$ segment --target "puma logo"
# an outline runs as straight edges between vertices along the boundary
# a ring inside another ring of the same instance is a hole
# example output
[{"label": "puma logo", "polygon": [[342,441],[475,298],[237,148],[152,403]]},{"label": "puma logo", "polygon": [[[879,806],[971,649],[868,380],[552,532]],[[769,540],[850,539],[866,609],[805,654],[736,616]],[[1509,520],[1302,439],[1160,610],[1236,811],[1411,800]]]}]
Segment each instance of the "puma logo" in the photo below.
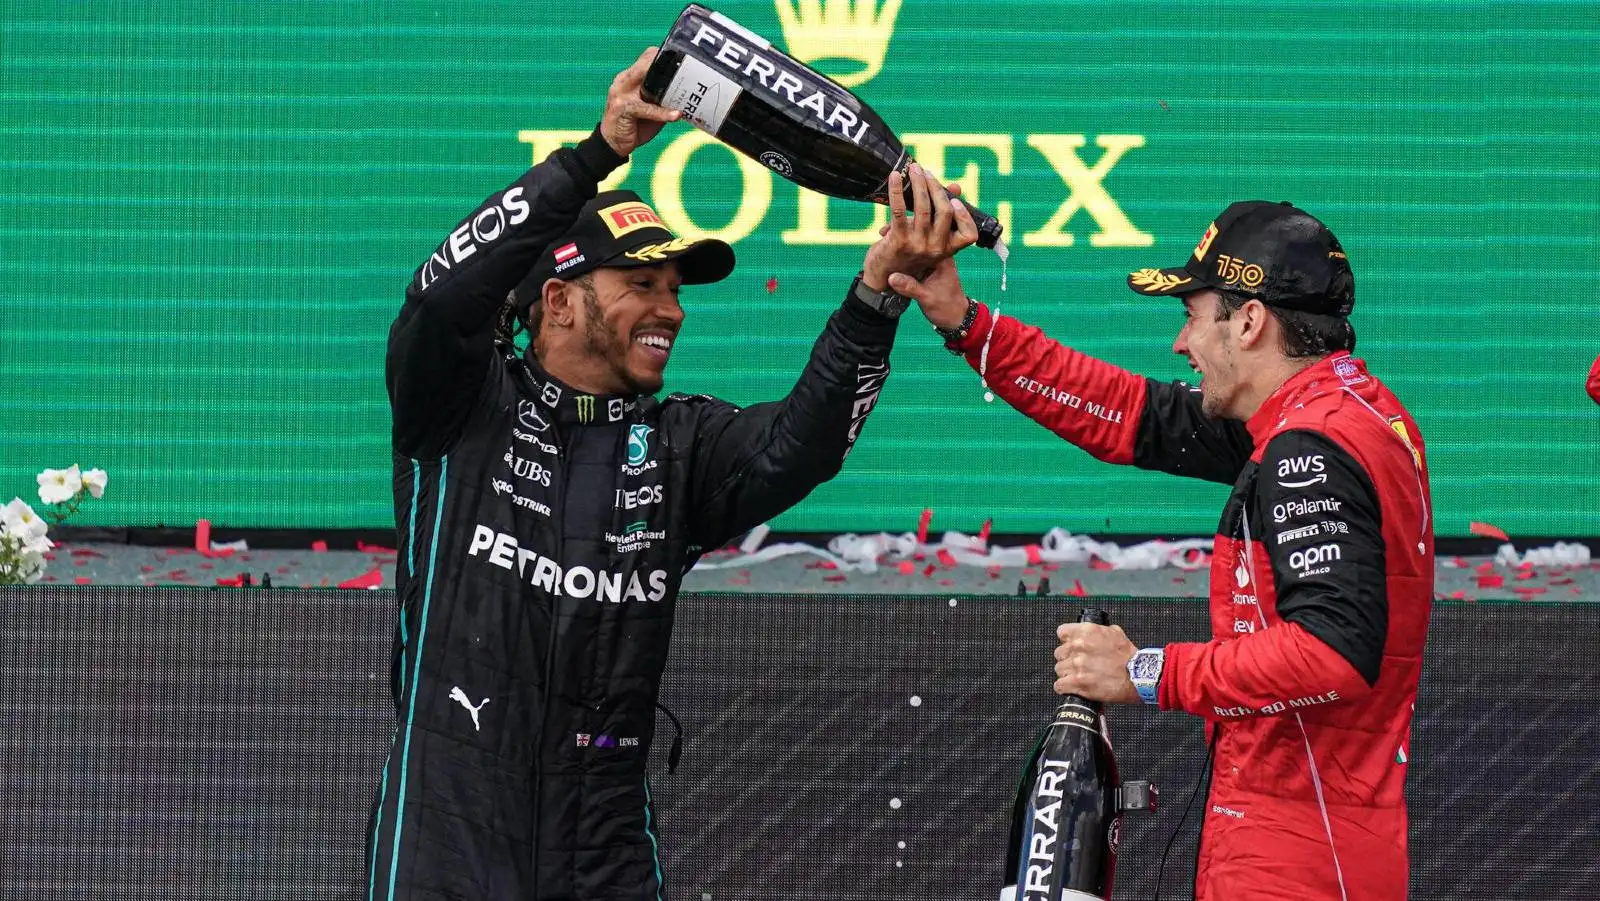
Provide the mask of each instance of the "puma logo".
[{"label": "puma logo", "polygon": [[479,710],[491,700],[487,697],[474,707],[470,700],[460,687],[453,687],[449,698],[461,704],[471,715],[475,731],[481,731],[479,725]]}]

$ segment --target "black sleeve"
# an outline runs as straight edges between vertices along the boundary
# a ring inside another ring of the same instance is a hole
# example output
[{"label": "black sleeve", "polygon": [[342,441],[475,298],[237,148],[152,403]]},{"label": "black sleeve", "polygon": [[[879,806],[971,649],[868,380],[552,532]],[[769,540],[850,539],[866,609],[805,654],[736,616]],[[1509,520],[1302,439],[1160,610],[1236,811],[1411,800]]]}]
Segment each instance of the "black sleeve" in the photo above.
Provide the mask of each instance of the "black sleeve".
[{"label": "black sleeve", "polygon": [[1207,416],[1202,410],[1200,389],[1181,382],[1162,382],[1147,378],[1146,399],[1134,441],[1133,464],[1141,468],[1231,485],[1236,481],[1253,453],[1253,440],[1243,422]]},{"label": "black sleeve", "polygon": [[550,243],[570,228],[583,204],[595,195],[597,182],[622,162],[595,130],[575,148],[559,148],[507,188],[493,195],[456,226],[413,274],[401,311],[390,329],[385,376],[393,415],[393,442],[398,453],[421,459],[436,459],[457,441],[492,364],[496,313]]},{"label": "black sleeve", "polygon": [[1378,679],[1387,633],[1387,595],[1385,545],[1382,532],[1381,507],[1373,481],[1355,458],[1327,436],[1313,431],[1291,430],[1275,436],[1264,451],[1257,483],[1257,521],[1265,523],[1261,540],[1269,554],[1276,586],[1277,612],[1284,620],[1295,622],[1343,656],[1371,686]]},{"label": "black sleeve", "polygon": [[832,314],[795,386],[784,399],[744,408],[709,398],[677,398],[698,405],[691,485],[692,544],[710,549],[790,508],[838,473],[887,380],[897,320],[883,315],[850,297]]}]

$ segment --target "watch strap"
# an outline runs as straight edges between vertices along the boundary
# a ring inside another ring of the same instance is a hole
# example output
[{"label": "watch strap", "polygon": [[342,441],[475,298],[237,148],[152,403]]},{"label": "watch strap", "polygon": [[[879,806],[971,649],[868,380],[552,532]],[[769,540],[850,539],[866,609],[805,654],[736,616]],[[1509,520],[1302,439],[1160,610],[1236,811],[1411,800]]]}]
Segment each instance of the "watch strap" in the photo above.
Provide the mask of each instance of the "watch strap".
[{"label": "watch strap", "polygon": [[852,283],[851,295],[867,306],[890,318],[898,318],[910,305],[912,300],[887,288],[881,291],[875,291],[865,284],[862,273],[858,273]]}]

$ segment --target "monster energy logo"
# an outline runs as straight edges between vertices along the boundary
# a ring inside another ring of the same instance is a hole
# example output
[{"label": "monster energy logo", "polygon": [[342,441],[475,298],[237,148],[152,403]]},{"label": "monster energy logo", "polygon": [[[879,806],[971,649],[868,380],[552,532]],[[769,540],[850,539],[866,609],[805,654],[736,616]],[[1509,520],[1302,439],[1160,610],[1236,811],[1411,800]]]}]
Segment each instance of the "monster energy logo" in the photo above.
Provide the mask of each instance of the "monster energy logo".
[{"label": "monster energy logo", "polygon": [[590,395],[578,395],[574,397],[579,421],[582,423],[587,423],[593,420],[595,409],[595,398]]}]

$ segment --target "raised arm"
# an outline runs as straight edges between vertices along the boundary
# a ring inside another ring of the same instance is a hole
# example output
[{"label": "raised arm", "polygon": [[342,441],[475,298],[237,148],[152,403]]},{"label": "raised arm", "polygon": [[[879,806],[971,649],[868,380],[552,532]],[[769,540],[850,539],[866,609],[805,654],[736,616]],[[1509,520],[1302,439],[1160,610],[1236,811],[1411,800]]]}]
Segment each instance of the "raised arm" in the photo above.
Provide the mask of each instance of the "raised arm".
[{"label": "raised arm", "polygon": [[898,321],[850,297],[830,317],[793,389],[782,400],[741,408],[713,398],[672,396],[668,401],[691,405],[696,419],[692,483],[694,519],[692,544],[713,549],[737,534],[762,523],[802,500],[815,488],[838,473],[889,375],[889,359]]},{"label": "raised arm", "polygon": [[1144,378],[1065,346],[1036,329],[1011,318],[994,316],[984,304],[968,300],[951,265],[922,282],[895,275],[895,289],[916,298],[928,320],[937,328],[960,335],[948,346],[963,356],[996,395],[1027,416],[1100,460],[1228,484],[1234,483],[1250,456],[1253,444],[1242,422],[1210,418],[1202,412],[1198,393],[1182,383],[1164,383]]},{"label": "raised arm", "polygon": [[633,149],[656,134],[664,122],[676,119],[680,114],[642,102],[638,91],[655,51],[652,47],[612,82],[600,126],[574,148],[559,148],[506,188],[492,195],[454,228],[413,274],[402,309],[391,327],[386,360],[386,381],[393,414],[393,444],[399,453],[418,458],[437,458],[453,447],[482,388],[493,359],[494,329],[498,310],[550,243],[571,227],[584,203],[595,195],[597,183],[624,161]]},{"label": "raised arm", "polygon": [[696,544],[711,548],[798,503],[818,485],[837,474],[875,404],[889,373],[889,356],[900,315],[911,301],[886,289],[890,273],[903,270],[925,273],[937,265],[951,265],[949,258],[977,240],[977,227],[964,207],[949,200],[960,188],[941,185],[914,163],[907,171],[913,206],[907,211],[901,173],[892,173],[888,180],[890,223],[868,251],[862,268],[840,309],[832,314],[793,390],[782,401],[757,405],[742,411],[724,402],[702,399],[696,441],[694,491]]}]

